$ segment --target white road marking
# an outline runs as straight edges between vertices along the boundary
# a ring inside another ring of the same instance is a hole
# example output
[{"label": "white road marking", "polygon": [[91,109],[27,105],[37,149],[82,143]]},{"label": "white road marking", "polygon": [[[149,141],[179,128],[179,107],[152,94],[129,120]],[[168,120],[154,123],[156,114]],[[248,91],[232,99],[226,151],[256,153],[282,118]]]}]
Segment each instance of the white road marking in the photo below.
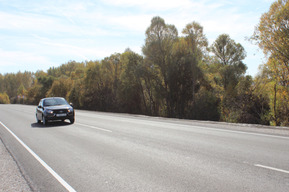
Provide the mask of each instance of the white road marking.
[{"label": "white road marking", "polygon": [[272,167],[262,165],[258,164],[254,164],[254,166],[263,168],[276,171],[289,174],[289,171],[287,171],[285,170]]},{"label": "white road marking", "polygon": [[94,126],[84,124],[78,123],[74,123],[81,126],[82,126],[91,128],[99,130],[109,132],[113,132],[110,130],[101,128]]},{"label": "white road marking", "polygon": [[76,192],[76,190],[74,189],[63,179],[46,163],[35,153],[20,139],[5,125],[0,121],[0,124],[16,139],[31,155],[51,174],[54,178],[58,180],[60,184],[61,184],[70,192]]},{"label": "white road marking", "polygon": [[285,136],[272,135],[260,133],[249,132],[241,131],[228,130],[224,129],[216,128],[211,128],[203,127],[205,128],[200,127],[192,126],[196,128],[210,130],[215,131],[226,132],[231,133],[244,134],[249,135],[260,136],[265,137],[276,138],[285,139],[289,139],[289,137]]},{"label": "white road marking", "polygon": [[227,133],[233,133],[247,135],[251,135],[256,136],[273,138],[284,139],[289,139],[289,137],[285,136],[277,135],[272,135],[264,133],[258,133],[242,131],[234,130],[229,130],[220,128],[216,128],[204,127],[193,125],[179,124],[171,122],[160,122],[149,120],[137,119],[133,119],[125,117],[114,117],[114,119],[108,116],[98,114],[94,116],[97,116],[101,118],[101,119],[114,120],[131,123],[140,124],[151,126],[155,126],[163,128],[168,129],[180,130],[180,128],[184,128],[182,129],[186,131],[191,131],[194,129],[198,129],[205,130],[222,132]]},{"label": "white road marking", "polygon": [[238,134],[249,135],[265,137],[271,138],[286,139],[288,140],[289,138],[288,136],[284,136],[274,135],[263,133],[258,133],[242,131],[234,130],[230,130],[219,128],[215,128],[205,127],[193,125],[179,124],[172,122],[160,122],[149,120],[137,119],[133,119],[125,117],[115,117],[112,119],[112,117],[98,114],[97,114],[93,116],[97,116],[102,119],[112,120],[118,121],[131,123],[140,124],[151,126],[155,126],[163,128],[168,129],[180,130],[180,128],[184,128],[187,131],[191,131],[194,129],[198,129],[205,130],[222,132]]}]

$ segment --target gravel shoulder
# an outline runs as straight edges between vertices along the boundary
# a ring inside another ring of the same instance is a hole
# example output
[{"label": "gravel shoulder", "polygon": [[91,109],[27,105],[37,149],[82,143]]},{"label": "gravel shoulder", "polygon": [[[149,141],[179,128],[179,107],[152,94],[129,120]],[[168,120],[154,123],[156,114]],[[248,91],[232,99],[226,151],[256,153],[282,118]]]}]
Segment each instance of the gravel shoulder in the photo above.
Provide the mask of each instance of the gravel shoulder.
[{"label": "gravel shoulder", "polygon": [[26,181],[23,177],[16,163],[4,145],[1,139],[0,140],[0,192],[30,192],[32,191]]}]

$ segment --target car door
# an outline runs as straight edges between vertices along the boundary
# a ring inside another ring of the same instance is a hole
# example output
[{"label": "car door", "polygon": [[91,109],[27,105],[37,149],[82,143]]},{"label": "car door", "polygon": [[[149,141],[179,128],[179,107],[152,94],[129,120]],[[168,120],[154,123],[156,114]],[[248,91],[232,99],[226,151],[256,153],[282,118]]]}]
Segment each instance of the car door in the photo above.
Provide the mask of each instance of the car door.
[{"label": "car door", "polygon": [[37,108],[37,119],[40,120],[42,119],[43,105],[43,100],[41,100],[38,105]]}]

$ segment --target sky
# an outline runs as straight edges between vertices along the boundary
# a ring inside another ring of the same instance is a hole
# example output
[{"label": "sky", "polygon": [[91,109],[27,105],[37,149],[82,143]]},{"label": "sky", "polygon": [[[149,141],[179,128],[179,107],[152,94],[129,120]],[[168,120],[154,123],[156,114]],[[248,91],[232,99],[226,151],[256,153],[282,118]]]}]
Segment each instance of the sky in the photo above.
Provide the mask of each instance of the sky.
[{"label": "sky", "polygon": [[245,39],[251,36],[263,13],[267,12],[274,0],[159,0],[0,0],[0,74],[23,72],[26,71],[35,72],[39,70],[45,71],[51,67],[57,67],[73,60],[79,62],[100,60],[115,53],[123,53],[127,47],[142,55],[141,49],[145,41],[145,31],[150,25],[152,17],[161,16],[166,23],[176,25],[180,37],[186,25],[194,21],[200,23],[204,28],[204,33],[208,39],[210,45],[222,34],[227,34],[234,40],[245,48],[247,56],[244,62],[248,66],[247,74],[254,76],[258,73],[258,66],[266,61],[261,49]]}]

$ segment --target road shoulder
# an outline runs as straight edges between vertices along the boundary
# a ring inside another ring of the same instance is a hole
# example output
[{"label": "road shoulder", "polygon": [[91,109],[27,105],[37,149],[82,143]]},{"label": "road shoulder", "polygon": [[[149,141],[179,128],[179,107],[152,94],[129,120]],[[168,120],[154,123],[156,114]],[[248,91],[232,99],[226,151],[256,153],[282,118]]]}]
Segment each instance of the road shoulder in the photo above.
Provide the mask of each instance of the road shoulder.
[{"label": "road shoulder", "polygon": [[11,192],[30,192],[32,191],[26,181],[23,177],[16,163],[4,145],[1,139],[0,140],[0,187],[0,191]]}]

